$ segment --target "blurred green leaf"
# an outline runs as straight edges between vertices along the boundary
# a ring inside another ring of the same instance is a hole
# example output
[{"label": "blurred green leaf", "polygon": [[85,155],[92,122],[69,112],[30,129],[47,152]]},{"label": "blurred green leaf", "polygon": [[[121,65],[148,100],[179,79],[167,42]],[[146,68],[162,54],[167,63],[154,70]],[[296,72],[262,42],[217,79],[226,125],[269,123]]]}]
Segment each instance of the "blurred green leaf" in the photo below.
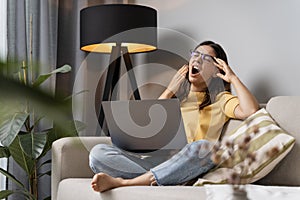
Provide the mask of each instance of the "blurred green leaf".
[{"label": "blurred green leaf", "polygon": [[20,70],[21,63],[19,61],[12,59],[11,59],[7,61],[0,60],[0,75],[8,77],[9,76],[13,74],[14,74]]},{"label": "blurred green leaf", "polygon": [[8,148],[9,147],[6,147],[0,146],[0,158],[7,158],[10,156],[10,152]]},{"label": "blurred green leaf", "polygon": [[29,115],[28,113],[15,113],[13,114],[7,117],[7,118],[1,122],[0,127],[0,140],[3,146],[9,146],[18,134],[23,126],[25,122],[25,121]]},{"label": "blurred green leaf", "polygon": [[33,84],[33,87],[38,87],[40,85],[50,77],[54,74],[59,73],[65,73],[71,71],[71,66],[69,65],[65,65],[47,74],[39,75],[39,76],[35,81]]},{"label": "blurred green leaf", "polygon": [[0,199],[4,199],[13,194],[15,192],[11,190],[3,190],[1,191],[0,192]]},{"label": "blurred green leaf", "polygon": [[47,116],[47,119],[55,120],[58,125],[64,126],[65,121],[69,120],[72,112],[70,102],[63,101],[63,99],[58,97],[54,97],[51,95],[41,91],[41,90],[29,87],[10,79],[5,78],[0,76],[0,94],[6,94],[4,95],[0,95],[0,101],[4,101],[8,107],[17,107],[15,100],[18,99],[23,99],[30,102],[30,105],[34,110],[39,111],[39,115],[43,116]]},{"label": "blurred green leaf", "polygon": [[14,177],[15,176],[6,171],[1,168],[0,169],[0,173],[1,173],[5,176],[10,180],[15,183],[19,186],[23,188],[24,188],[24,185],[18,180]]},{"label": "blurred green leaf", "polygon": [[78,132],[82,131],[86,126],[85,124],[79,121],[75,120],[70,120],[66,122],[64,127],[58,126],[54,126],[54,128],[50,130],[47,134],[48,138],[43,154],[44,155],[51,149],[52,145],[53,142],[58,139],[65,137],[71,137],[78,136]]},{"label": "blurred green leaf", "polygon": [[19,135],[20,141],[20,145],[26,155],[34,159],[36,159],[41,155],[43,151],[47,140],[47,136],[46,133],[35,133],[31,132],[33,133],[28,133],[23,135]]},{"label": "blurred green leaf", "polygon": [[23,149],[21,148],[19,136],[17,136],[10,146],[9,147],[9,148],[11,155],[13,158],[24,171],[29,175],[31,175],[34,168],[35,163],[33,159],[25,154],[23,151]]}]

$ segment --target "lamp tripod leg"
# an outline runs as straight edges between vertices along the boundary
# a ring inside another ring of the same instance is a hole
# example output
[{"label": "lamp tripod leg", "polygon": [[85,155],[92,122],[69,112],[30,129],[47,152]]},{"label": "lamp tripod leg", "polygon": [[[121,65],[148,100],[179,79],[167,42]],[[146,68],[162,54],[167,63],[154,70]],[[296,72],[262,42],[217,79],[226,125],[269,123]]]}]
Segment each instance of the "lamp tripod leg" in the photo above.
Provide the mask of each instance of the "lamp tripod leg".
[{"label": "lamp tripod leg", "polygon": [[136,100],[140,100],[141,99],[137,84],[137,82],[134,73],[131,60],[128,51],[127,47],[122,47],[122,51],[124,60],[128,74],[131,85],[133,91],[134,97]]},{"label": "lamp tripod leg", "polygon": [[97,126],[96,136],[97,134],[97,136],[101,135],[101,130],[105,131],[105,135],[109,136],[109,131],[104,129],[104,124],[105,118],[103,109],[102,105],[102,101],[108,101],[113,99],[117,97],[113,96],[113,91],[119,79],[120,69],[120,53],[121,51],[120,46],[114,46],[116,47],[112,47],[112,52],[110,58],[110,63],[108,68],[106,80],[102,98],[100,105],[100,109],[98,117],[98,122],[100,126],[101,127]]},{"label": "lamp tripod leg", "polygon": [[[116,95],[114,95],[113,91],[119,80],[121,63],[120,57],[122,52],[124,60],[128,74],[131,85],[133,91],[134,97],[137,101],[141,99],[133,69],[131,60],[128,51],[127,47],[122,47],[119,45],[112,47],[112,52],[110,58],[110,64],[108,68],[107,76],[104,89],[102,101],[116,100]],[[103,130],[104,131],[106,136],[110,135],[108,130],[103,128],[105,119],[103,108],[101,103],[100,107],[100,111],[98,116],[98,120],[100,127],[98,126],[97,130],[96,135],[101,135],[101,130]]]}]

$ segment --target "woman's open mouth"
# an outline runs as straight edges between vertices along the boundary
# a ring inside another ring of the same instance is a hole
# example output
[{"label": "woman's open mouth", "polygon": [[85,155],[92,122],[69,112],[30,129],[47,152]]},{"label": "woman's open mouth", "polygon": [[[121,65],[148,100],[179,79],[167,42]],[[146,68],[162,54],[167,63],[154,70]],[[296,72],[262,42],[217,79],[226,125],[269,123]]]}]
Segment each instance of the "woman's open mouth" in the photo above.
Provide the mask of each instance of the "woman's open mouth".
[{"label": "woman's open mouth", "polygon": [[191,72],[193,73],[191,74],[196,74],[200,72],[200,70],[198,66],[193,66]]}]

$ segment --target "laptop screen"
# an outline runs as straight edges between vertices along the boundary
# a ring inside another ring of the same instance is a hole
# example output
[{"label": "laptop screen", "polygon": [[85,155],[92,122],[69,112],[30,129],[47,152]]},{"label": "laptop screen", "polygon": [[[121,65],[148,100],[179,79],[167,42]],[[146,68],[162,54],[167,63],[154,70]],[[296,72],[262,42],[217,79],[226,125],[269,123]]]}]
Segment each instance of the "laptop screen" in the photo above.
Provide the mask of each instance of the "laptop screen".
[{"label": "laptop screen", "polygon": [[157,99],[151,100],[138,100],[116,101],[104,101],[102,104],[104,111],[105,117],[110,134],[113,143],[120,148],[131,151],[146,150],[169,149],[181,149],[187,143],[180,108],[180,104],[178,99],[165,99],[163,100]]}]

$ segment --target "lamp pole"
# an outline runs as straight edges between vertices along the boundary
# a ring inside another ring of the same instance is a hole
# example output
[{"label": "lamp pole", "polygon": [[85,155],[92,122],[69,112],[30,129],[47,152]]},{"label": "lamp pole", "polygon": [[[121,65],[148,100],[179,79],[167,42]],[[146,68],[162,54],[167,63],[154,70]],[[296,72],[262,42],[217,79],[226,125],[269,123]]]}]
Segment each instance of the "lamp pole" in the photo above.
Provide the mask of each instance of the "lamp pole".
[{"label": "lamp pole", "polygon": [[[113,96],[113,92],[115,87],[116,86],[119,79],[120,74],[121,62],[121,56],[123,57],[130,82],[134,97],[137,101],[141,99],[136,80],[132,64],[128,50],[127,46],[122,46],[118,43],[117,45],[112,47],[110,58],[105,85],[103,94],[102,99],[102,101],[107,101],[116,100],[116,96]],[[98,127],[96,135],[100,135],[101,131],[101,129],[103,130],[108,137],[109,135],[109,130],[104,130],[103,126],[105,120],[104,111],[101,103],[98,117],[98,121],[101,128],[100,130]]]}]

